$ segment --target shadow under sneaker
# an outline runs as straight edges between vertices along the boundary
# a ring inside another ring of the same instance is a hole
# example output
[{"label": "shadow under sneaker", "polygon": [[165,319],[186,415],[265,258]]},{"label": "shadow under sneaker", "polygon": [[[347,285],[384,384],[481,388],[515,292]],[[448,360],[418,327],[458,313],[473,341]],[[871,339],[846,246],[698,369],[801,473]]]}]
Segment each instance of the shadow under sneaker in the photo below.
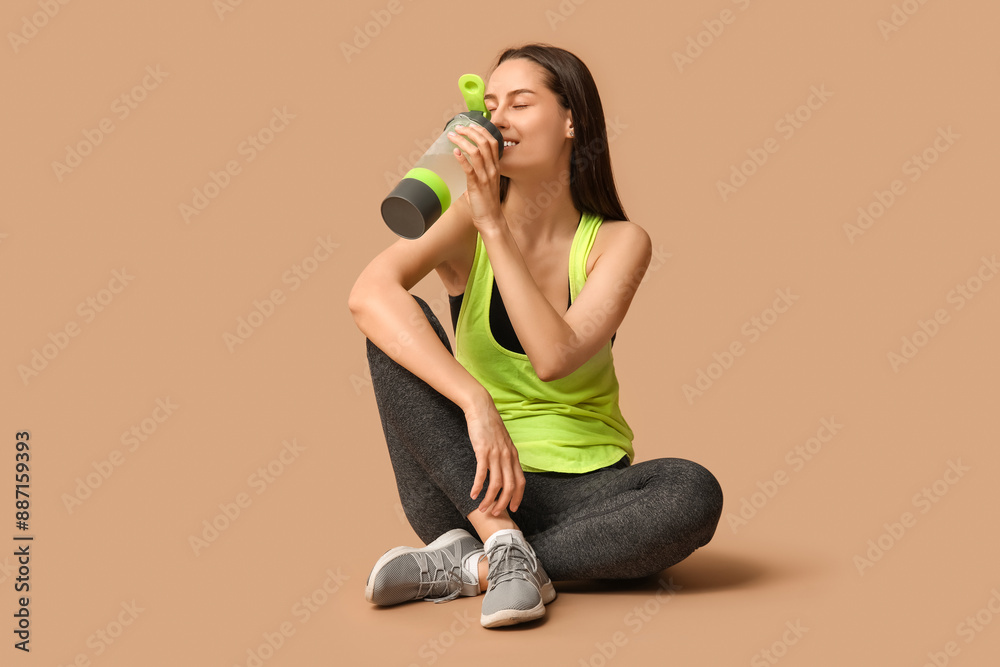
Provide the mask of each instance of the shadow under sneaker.
[{"label": "shadow under sneaker", "polygon": [[417,548],[402,546],[391,549],[378,559],[368,577],[365,594],[367,601],[380,606],[387,606],[418,599],[438,603],[452,600],[461,595],[472,596],[480,594],[479,585],[462,567],[463,560],[472,553],[483,550],[482,542],[463,529],[454,529],[443,534],[425,547]]},{"label": "shadow under sneaker", "polygon": [[483,600],[481,624],[488,628],[510,625],[540,618],[545,614],[544,606],[556,598],[556,591],[530,545],[516,535],[508,533],[497,536],[487,554],[489,563],[488,586]]}]

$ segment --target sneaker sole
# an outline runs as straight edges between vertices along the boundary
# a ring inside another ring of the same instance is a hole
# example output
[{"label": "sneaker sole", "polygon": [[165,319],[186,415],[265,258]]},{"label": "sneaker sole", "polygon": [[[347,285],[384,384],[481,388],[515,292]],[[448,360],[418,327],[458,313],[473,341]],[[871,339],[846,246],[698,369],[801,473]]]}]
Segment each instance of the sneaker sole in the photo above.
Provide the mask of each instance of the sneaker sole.
[{"label": "sneaker sole", "polygon": [[553,601],[558,595],[550,580],[540,588],[542,601],[532,609],[526,610],[502,610],[489,615],[481,615],[481,625],[486,628],[502,627],[538,619],[545,615],[545,605]]},{"label": "sneaker sole", "polygon": [[365,592],[365,600],[373,604],[379,604],[374,599],[374,581],[377,574],[386,564],[401,554],[419,552],[429,552],[447,546],[472,535],[463,529],[454,529],[443,534],[425,547],[419,548],[404,546],[392,548],[383,554],[374,565],[367,580]]},{"label": "sneaker sole", "polygon": [[549,581],[541,587],[540,591],[542,598],[544,604],[550,604],[557,596],[557,592],[551,581]]},{"label": "sneaker sole", "polygon": [[545,613],[545,607],[544,602],[540,602],[534,608],[527,610],[520,610],[514,609],[502,610],[489,615],[481,615],[481,625],[486,628],[490,628],[506,626],[534,620],[542,617]]}]

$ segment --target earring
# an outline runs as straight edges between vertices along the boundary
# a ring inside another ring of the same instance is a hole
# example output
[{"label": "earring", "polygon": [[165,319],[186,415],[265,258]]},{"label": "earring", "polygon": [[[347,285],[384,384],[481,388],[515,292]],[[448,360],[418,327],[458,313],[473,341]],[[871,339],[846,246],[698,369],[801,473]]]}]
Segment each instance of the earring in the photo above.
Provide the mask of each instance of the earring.
[{"label": "earring", "polygon": [[570,132],[570,137],[574,137],[575,136],[574,132],[575,131],[571,129]]}]

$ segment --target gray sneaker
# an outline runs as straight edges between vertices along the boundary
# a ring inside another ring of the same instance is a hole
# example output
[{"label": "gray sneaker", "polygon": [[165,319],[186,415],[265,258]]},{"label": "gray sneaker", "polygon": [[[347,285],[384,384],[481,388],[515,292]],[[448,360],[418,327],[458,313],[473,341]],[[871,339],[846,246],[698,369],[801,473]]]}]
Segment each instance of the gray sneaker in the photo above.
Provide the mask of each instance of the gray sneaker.
[{"label": "gray sneaker", "polygon": [[425,547],[417,548],[402,546],[391,549],[378,559],[367,580],[365,595],[367,601],[380,606],[387,606],[418,599],[438,603],[452,600],[460,596],[472,596],[480,594],[479,585],[462,567],[463,560],[472,553],[483,550],[482,542],[463,529],[454,529],[443,534]]},{"label": "gray sneaker", "polygon": [[487,554],[489,563],[488,586],[483,600],[481,620],[482,626],[488,628],[510,625],[540,618],[545,614],[544,605],[554,600],[557,594],[550,579],[529,544],[510,533],[498,536]]}]

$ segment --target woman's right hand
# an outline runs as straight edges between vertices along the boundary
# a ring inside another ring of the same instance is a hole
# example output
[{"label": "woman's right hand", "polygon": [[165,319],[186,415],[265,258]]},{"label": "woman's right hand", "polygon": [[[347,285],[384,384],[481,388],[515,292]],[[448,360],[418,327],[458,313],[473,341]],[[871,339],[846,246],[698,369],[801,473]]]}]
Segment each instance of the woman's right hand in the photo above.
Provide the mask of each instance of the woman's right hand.
[{"label": "woman's right hand", "polygon": [[500,415],[493,402],[490,400],[465,411],[471,443],[477,459],[477,468],[470,497],[475,498],[480,494],[488,471],[489,483],[485,496],[478,509],[483,513],[493,507],[492,515],[499,516],[509,502],[511,512],[516,511],[522,499],[526,481],[519,462],[518,452],[512,441]]}]

